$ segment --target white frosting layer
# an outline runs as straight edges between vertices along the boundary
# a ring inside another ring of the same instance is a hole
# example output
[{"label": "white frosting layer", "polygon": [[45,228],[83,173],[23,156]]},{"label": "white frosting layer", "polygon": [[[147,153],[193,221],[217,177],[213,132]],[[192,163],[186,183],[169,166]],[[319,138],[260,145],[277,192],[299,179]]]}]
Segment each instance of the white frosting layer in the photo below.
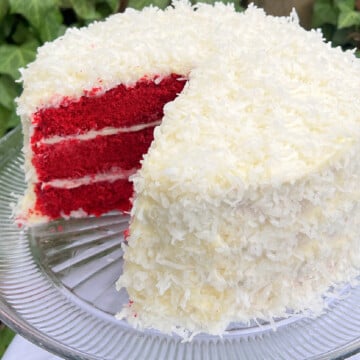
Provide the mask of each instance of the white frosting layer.
[{"label": "white frosting layer", "polygon": [[127,170],[127,171],[119,169],[113,168],[110,172],[104,173],[100,173],[92,175],[88,175],[80,178],[68,179],[55,179],[48,182],[42,183],[42,188],[45,188],[49,186],[57,188],[70,189],[76,188],[84,185],[88,185],[100,182],[106,181],[111,183],[112,182],[123,179],[127,179],[136,172],[136,169]]},{"label": "white frosting layer", "polygon": [[99,136],[107,136],[114,135],[122,133],[137,132],[149,128],[160,125],[161,121],[150,122],[150,123],[135,125],[127,127],[113,128],[115,127],[107,127],[100,130],[91,130],[79,135],[58,136],[54,136],[47,138],[41,139],[37,144],[46,144],[50,145],[65,141],[71,140],[75,140],[84,141],[93,139]]},{"label": "white frosting layer", "polygon": [[220,4],[215,6],[203,5],[195,12],[184,1],[165,11],[149,8],[141,12],[131,10],[85,29],[68,31],[64,37],[41,48],[36,61],[23,71],[24,92],[18,102],[26,140],[31,136],[30,115],[41,107],[57,106],[64,95],[77,100],[85,91],[99,86],[103,92],[121,83],[131,85],[144,76],[164,75],[175,73],[186,75],[190,81],[174,102],[166,104],[163,122],[155,131],[155,139],[139,173],[133,177],[136,193],[130,230],[129,245],[124,247],[125,259],[124,273],[117,284],[119,288],[126,287],[133,302],[132,307],[125,307],[119,316],[140,327],[154,327],[167,332],[176,330],[175,326],[197,332],[222,333],[230,321],[248,321],[254,317],[266,319],[286,315],[286,308],[301,311],[310,308],[319,314],[323,306],[321,295],[333,282],[346,281],[359,272],[360,262],[359,210],[360,140],[360,64],[353,54],[324,44],[320,32],[306,32],[296,23],[296,18],[274,18],[251,6],[244,14],[235,13],[231,7]]}]

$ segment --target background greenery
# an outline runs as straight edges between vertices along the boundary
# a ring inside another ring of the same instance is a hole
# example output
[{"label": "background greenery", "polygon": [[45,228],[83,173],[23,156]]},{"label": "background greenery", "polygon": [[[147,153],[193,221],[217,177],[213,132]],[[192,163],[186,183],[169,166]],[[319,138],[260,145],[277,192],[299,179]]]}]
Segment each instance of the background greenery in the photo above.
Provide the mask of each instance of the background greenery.
[{"label": "background greenery", "polygon": [[334,46],[342,46],[344,49],[357,48],[357,56],[360,56],[360,0],[316,0],[314,6],[313,13],[312,26],[316,28],[320,27],[322,30],[325,37],[328,41],[331,41]]},{"label": "background greenery", "polygon": [[[139,9],[151,4],[163,8],[170,4],[170,0],[0,0],[0,137],[19,123],[19,119],[16,114],[14,100],[21,92],[21,84],[16,82],[20,76],[19,69],[35,59],[37,47],[63,34],[67,27],[81,27],[95,20],[100,20],[114,13],[123,11],[127,7]],[[315,0],[313,9],[312,26],[316,28],[321,28],[326,39],[336,46],[340,46],[346,49],[355,48],[360,57],[360,0]],[[13,337],[13,332],[0,323],[0,358]],[[222,0],[226,2],[232,2],[238,11],[249,2],[240,0]],[[217,0],[201,0],[207,3],[213,3]]]},{"label": "background greenery", "polygon": [[7,347],[10,343],[14,336],[15,335],[11,330],[0,323],[0,358],[1,358]]}]

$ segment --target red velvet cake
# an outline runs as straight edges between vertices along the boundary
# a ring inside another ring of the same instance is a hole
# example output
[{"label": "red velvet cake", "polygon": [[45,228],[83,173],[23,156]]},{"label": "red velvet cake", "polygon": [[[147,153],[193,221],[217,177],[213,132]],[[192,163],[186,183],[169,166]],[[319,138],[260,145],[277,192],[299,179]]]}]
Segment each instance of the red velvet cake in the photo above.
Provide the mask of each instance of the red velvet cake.
[{"label": "red velvet cake", "polygon": [[118,289],[126,288],[132,306],[124,305],[118,316],[137,328],[155,328],[168,333],[175,331],[184,336],[205,332],[215,335],[222,334],[231,322],[250,323],[253,319],[268,321],[311,310],[316,315],[321,314],[325,305],[323,296],[332,286],[358,277],[360,266],[360,201],[359,190],[360,168],[360,118],[359,85],[360,63],[351,52],[344,53],[324,43],[321,34],[300,29],[295,13],[289,18],[273,18],[251,5],[240,15],[228,4],[196,4],[196,11],[187,1],[178,1],[164,11],[150,7],[140,11],[130,10],[84,29],[72,29],[61,38],[40,48],[37,59],[22,72],[24,91],[18,101],[18,112],[22,117],[27,188],[18,219],[28,225],[61,217],[98,215],[110,210],[128,211],[133,196],[127,245],[123,246],[123,272],[117,284]]},{"label": "red velvet cake", "polygon": [[186,80],[178,75],[172,74],[163,78],[155,77],[151,79],[143,78],[131,87],[119,85],[98,96],[98,88],[92,89],[79,99],[75,101],[65,97],[58,107],[42,108],[32,116],[32,125],[34,129],[30,142],[33,156],[31,162],[36,172],[37,180],[34,184],[35,203],[29,215],[37,215],[51,219],[62,217],[91,215],[100,215],[110,210],[129,211],[133,189],[129,178],[140,166],[140,161],[153,140],[154,127],[160,123],[164,105],[175,98],[182,90]]}]

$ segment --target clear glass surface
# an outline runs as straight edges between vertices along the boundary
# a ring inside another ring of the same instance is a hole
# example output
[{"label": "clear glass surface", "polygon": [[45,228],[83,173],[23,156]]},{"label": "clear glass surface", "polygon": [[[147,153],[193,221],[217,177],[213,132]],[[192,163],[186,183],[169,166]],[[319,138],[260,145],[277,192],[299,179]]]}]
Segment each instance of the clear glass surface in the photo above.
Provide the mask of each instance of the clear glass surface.
[{"label": "clear glass surface", "polygon": [[345,287],[343,299],[329,302],[329,307],[321,317],[311,319],[300,316],[276,320],[276,331],[268,324],[232,324],[223,337],[199,335],[190,342],[182,343],[179,337],[166,335],[154,330],[140,331],[132,328],[124,321],[115,320],[114,315],[128,299],[126,292],[116,293],[114,284],[122,270],[122,255],[121,244],[129,217],[116,213],[110,213],[101,217],[54,222],[28,230],[22,229],[13,224],[11,204],[15,203],[25,187],[22,169],[23,157],[21,152],[22,138],[20,129],[16,129],[1,141],[0,146],[0,319],[33,342],[61,356],[73,359],[145,359],[149,360],[220,359],[332,359],[360,351],[360,287]]}]

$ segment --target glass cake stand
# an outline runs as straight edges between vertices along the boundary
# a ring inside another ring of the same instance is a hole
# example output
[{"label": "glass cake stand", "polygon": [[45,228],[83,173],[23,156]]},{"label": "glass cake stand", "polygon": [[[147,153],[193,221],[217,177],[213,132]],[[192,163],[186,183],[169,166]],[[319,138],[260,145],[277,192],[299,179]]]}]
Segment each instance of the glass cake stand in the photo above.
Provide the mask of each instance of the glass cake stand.
[{"label": "glass cake stand", "polygon": [[124,359],[171,360],[204,359],[208,360],[223,359],[229,360],[244,359],[332,359],[349,355],[360,351],[360,286],[353,288],[347,286],[343,299],[330,302],[328,310],[320,317],[313,319],[298,316],[276,321],[276,331],[269,324],[255,325],[233,324],[222,337],[199,335],[190,342],[182,342],[179,337],[166,335],[154,330],[140,331],[134,329],[124,321],[115,320],[114,315],[128,299],[126,292],[116,293],[114,285],[122,270],[122,249],[123,231],[127,226],[128,218],[118,213],[110,213],[101,217],[54,222],[28,231],[17,228],[11,221],[11,204],[15,203],[25,187],[22,170],[23,157],[21,152],[22,136],[19,127],[0,141],[0,317],[3,322],[31,341],[62,357],[74,359]]}]

